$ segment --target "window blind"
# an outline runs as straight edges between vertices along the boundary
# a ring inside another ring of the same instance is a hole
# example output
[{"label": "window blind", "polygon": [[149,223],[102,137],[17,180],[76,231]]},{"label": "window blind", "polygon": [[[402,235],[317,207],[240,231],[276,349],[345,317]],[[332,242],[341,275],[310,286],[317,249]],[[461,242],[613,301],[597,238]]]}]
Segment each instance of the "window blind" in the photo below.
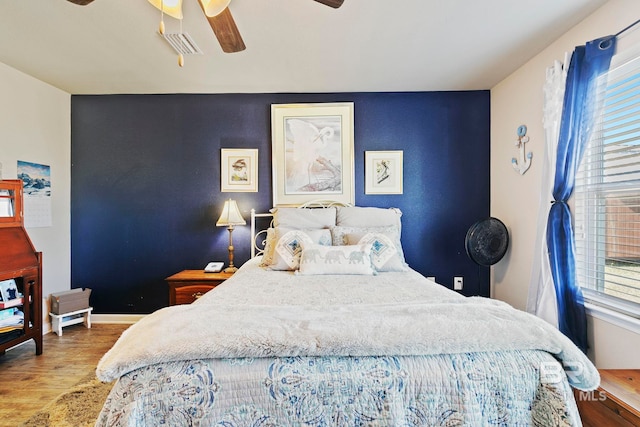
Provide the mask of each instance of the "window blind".
[{"label": "window blind", "polygon": [[604,107],[597,118],[592,138],[586,150],[576,178],[574,198],[577,277],[586,299],[636,317],[640,317],[640,55],[610,70],[601,80],[599,95],[604,97]]}]

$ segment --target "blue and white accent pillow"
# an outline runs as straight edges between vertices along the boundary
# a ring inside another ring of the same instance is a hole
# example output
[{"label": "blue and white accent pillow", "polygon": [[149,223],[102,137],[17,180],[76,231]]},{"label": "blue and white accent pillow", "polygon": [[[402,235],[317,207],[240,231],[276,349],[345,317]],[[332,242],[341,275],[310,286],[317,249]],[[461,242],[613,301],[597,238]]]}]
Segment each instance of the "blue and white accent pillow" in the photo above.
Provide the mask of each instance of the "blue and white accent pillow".
[{"label": "blue and white accent pillow", "polygon": [[295,274],[308,275],[320,275],[329,274],[352,275],[375,275],[376,273],[371,261],[371,244],[336,246],[326,246],[307,243],[303,243],[299,269]]},{"label": "blue and white accent pillow", "polygon": [[[407,271],[408,267],[405,260],[400,240],[400,234],[397,226],[374,227],[362,227],[336,226],[331,228],[331,232],[334,245],[354,245],[359,243],[367,235],[372,234],[378,238],[367,237],[372,241],[377,241],[376,245],[378,253],[376,269],[381,272],[388,271]],[[395,254],[392,256],[388,255]]]},{"label": "blue and white accent pillow", "polygon": [[[373,265],[377,271],[383,272],[386,271],[406,271],[407,269],[405,265],[400,258],[399,253],[394,243],[391,238],[382,233],[367,233],[357,241],[357,245],[372,245],[371,258]],[[346,239],[351,240],[349,234]]]},{"label": "blue and white accent pillow", "polygon": [[276,227],[275,231],[276,243],[274,247],[273,255],[269,263],[266,267],[272,270],[294,270],[298,269],[300,256],[301,246],[303,243],[330,246],[332,242],[330,230],[326,229],[310,230],[289,230],[285,227]]}]

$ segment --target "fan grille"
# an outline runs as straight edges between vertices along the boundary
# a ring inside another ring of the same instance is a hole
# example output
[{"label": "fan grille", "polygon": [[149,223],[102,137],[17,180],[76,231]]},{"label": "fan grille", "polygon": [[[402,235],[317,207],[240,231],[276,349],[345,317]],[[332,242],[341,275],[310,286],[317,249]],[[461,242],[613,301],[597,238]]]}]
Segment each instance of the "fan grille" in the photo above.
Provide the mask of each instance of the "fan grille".
[{"label": "fan grille", "polygon": [[480,265],[487,266],[495,264],[505,255],[509,242],[509,235],[506,227],[498,218],[491,218],[479,221],[470,227],[467,233],[465,241],[465,245],[467,253],[471,260]]}]

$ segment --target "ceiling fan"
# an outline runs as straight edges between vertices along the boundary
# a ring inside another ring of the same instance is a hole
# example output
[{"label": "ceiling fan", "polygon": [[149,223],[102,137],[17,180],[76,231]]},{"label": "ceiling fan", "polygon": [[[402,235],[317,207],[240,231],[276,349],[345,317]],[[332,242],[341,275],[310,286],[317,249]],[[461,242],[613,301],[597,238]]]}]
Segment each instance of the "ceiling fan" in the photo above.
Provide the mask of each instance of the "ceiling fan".
[{"label": "ceiling fan", "polygon": [[[224,52],[229,53],[240,52],[246,48],[235,22],[228,7],[231,0],[198,0],[201,7],[210,25]],[[173,17],[180,19],[182,18],[182,12],[181,8],[182,0],[149,0],[154,6]],[[344,0],[313,0],[317,2],[333,8],[338,8],[343,4]],[[67,0],[71,3],[82,6],[90,4],[94,0]],[[170,4],[177,4],[177,6],[170,6]],[[174,9],[173,13],[170,9]]]}]

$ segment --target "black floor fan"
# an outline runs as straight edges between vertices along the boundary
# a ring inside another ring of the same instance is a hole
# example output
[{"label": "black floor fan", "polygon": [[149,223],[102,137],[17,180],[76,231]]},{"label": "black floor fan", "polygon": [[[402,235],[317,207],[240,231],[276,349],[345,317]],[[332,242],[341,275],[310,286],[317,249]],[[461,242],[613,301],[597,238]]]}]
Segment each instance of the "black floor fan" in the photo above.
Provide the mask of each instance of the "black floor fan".
[{"label": "black floor fan", "polygon": [[491,217],[487,219],[479,221],[472,225],[467,232],[465,240],[465,247],[467,254],[472,261],[479,265],[478,270],[478,278],[479,284],[481,279],[480,274],[481,270],[481,266],[490,266],[501,260],[504,256],[507,250],[509,243],[509,236],[508,231],[503,222],[496,218]]}]

